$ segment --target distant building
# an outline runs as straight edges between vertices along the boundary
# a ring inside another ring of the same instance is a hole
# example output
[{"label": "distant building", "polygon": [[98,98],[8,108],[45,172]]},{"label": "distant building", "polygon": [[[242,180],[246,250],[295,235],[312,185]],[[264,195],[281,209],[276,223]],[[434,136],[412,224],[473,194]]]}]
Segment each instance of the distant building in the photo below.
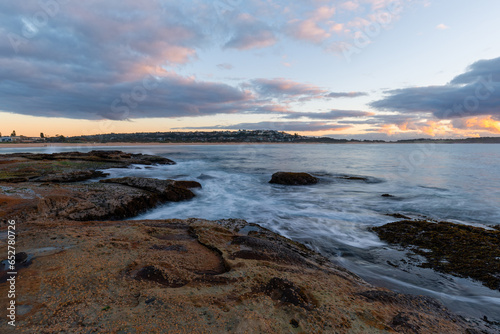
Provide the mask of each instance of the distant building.
[{"label": "distant building", "polygon": [[0,137],[0,142],[13,142],[13,138],[11,137]]}]

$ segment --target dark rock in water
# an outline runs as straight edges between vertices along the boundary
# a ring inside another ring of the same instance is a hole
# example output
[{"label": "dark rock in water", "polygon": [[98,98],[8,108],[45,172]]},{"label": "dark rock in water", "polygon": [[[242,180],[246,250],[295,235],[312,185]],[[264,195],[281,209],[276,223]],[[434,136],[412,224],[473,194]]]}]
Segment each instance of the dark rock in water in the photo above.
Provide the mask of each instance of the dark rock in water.
[{"label": "dark rock in water", "polygon": [[317,178],[307,173],[280,172],[276,172],[278,173],[273,174],[270,183],[286,185],[306,185],[315,184],[319,181]]},{"label": "dark rock in water", "polygon": [[381,197],[387,197],[389,198],[396,197],[390,194],[382,194]]},{"label": "dark rock in water", "polygon": [[43,182],[66,183],[83,181],[95,178],[108,176],[106,175],[110,175],[101,171],[90,170],[86,171],[81,170],[79,171],[75,171],[56,174],[49,174],[32,180],[30,181]]},{"label": "dark rock in water", "polygon": [[28,257],[27,253],[23,252],[18,252],[20,253],[16,253],[15,258],[16,265],[17,263],[21,263],[25,261]]},{"label": "dark rock in water", "polygon": [[274,277],[264,286],[263,290],[265,294],[269,296],[274,300],[278,300],[283,303],[287,303],[304,308],[308,310],[312,310],[315,306],[313,301],[307,296],[301,288],[296,286],[293,282],[285,279]]},{"label": "dark rock in water", "polygon": [[349,180],[367,181],[368,181],[368,178],[364,177],[354,176],[343,176],[342,179]]},{"label": "dark rock in water", "polygon": [[168,181],[172,181],[174,186],[184,188],[190,189],[195,188],[202,188],[201,184],[199,182],[193,181],[184,181],[166,180]]},{"label": "dark rock in water", "polygon": [[413,221],[404,220],[372,228],[382,240],[407,247],[412,247],[412,251],[426,258],[427,262],[420,265],[425,268],[430,268],[445,273],[453,274],[460,277],[472,278],[482,282],[486,286],[495,290],[500,290],[500,231],[483,229],[483,228],[446,222]]}]

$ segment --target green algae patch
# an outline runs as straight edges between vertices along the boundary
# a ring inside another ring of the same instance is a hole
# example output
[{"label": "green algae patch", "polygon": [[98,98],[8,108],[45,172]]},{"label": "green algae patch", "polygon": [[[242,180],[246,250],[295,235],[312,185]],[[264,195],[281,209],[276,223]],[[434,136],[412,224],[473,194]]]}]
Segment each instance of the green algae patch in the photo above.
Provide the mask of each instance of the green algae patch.
[{"label": "green algae patch", "polygon": [[422,256],[427,260],[421,266],[427,268],[431,268],[437,271],[480,281],[486,286],[495,290],[500,290],[500,230],[488,230],[483,228],[446,222],[437,222],[404,220],[372,228],[381,239],[391,244],[396,244],[409,248],[417,254]]}]

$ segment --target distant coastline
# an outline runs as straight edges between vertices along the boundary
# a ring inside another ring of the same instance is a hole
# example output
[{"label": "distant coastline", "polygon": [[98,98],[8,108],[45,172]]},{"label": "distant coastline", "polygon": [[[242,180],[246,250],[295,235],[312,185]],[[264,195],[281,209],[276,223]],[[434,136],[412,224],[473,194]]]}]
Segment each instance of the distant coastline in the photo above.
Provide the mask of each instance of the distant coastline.
[{"label": "distant coastline", "polygon": [[[14,137],[3,137],[4,142],[0,143],[0,147],[34,147],[67,146],[74,147],[113,146],[172,145],[238,145],[247,144],[251,145],[260,144],[392,144],[425,143],[454,144],[452,143],[500,143],[500,137],[489,137],[454,139],[432,138],[424,138],[404,139],[392,141],[380,140],[337,139],[329,137],[312,137],[272,130],[240,130],[235,131],[156,132],[152,133],[115,133],[67,137],[63,136],[32,138],[24,136]],[[5,142],[7,140],[12,142]]]},{"label": "distant coastline", "polygon": [[10,144],[0,143],[0,149],[5,148],[19,148],[60,147],[110,147],[145,146],[190,146],[205,145],[209,146],[222,145],[291,145],[304,144],[308,145],[317,144],[346,144],[350,145],[375,144],[419,144],[423,143],[446,144],[500,144],[500,142],[451,142],[433,141],[417,142],[419,141],[411,142],[361,142],[345,142],[333,143],[311,142],[241,142],[217,142],[205,143],[201,142],[185,143],[169,143],[147,142],[128,142],[106,143],[8,143]]}]

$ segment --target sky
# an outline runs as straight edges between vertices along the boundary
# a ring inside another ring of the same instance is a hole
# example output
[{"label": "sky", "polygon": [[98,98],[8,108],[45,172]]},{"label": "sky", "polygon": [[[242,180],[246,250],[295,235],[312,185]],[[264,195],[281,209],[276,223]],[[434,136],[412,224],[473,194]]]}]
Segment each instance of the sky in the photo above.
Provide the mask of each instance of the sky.
[{"label": "sky", "polygon": [[5,136],[16,130],[17,135],[37,136],[42,132],[47,136],[63,135],[67,136],[112,133],[265,129],[315,136],[363,139],[450,138],[500,136],[500,44],[496,35],[500,29],[500,0],[467,1],[463,0],[298,0],[294,1],[270,0],[154,0],[146,1],[116,0],[99,1],[55,0],[0,1],[0,132]]}]

